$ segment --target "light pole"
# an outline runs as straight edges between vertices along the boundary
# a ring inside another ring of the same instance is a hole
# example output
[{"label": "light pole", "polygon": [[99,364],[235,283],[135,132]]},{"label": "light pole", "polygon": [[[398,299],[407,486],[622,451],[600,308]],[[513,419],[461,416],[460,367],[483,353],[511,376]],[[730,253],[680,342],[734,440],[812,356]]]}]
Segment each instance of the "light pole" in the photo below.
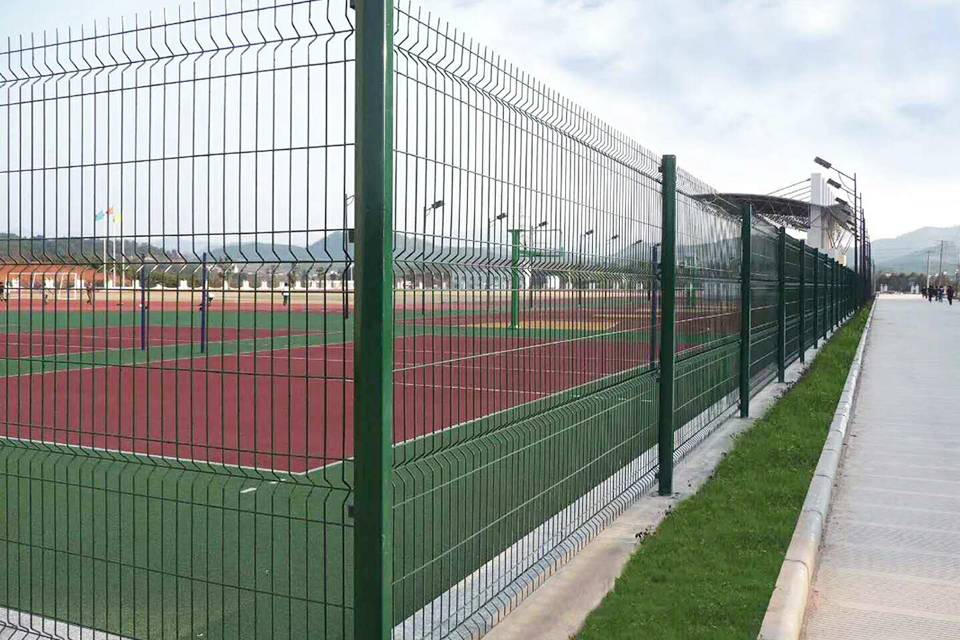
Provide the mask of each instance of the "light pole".
[{"label": "light pole", "polygon": [[508,217],[506,213],[501,213],[487,221],[487,233],[486,250],[488,258],[488,263],[486,289],[490,291],[492,287],[492,276],[491,272],[492,268],[490,250],[491,230],[493,225],[507,218]]},{"label": "light pole", "polygon": [[[424,207],[424,224],[423,239],[421,255],[425,263],[425,258],[427,231],[427,218],[445,205],[443,200],[437,200],[431,204]],[[424,264],[422,280],[421,299],[422,303],[421,308],[421,315],[425,317],[426,311],[426,269]]]},{"label": "light pole", "polygon": [[579,268],[578,281],[578,307],[582,309],[583,303],[583,292],[584,284],[582,270],[583,272],[583,243],[586,238],[594,234],[594,229],[589,229],[580,235],[580,245],[578,251],[578,264]]},{"label": "light pole", "polygon": [[[840,176],[853,181],[853,206],[854,218],[853,222],[854,234],[854,270],[858,275],[860,281],[861,297],[865,295],[866,287],[864,280],[864,269],[861,263],[866,249],[865,238],[865,222],[862,215],[861,204],[862,197],[857,186],[857,173],[855,172],[851,175],[844,172],[833,166],[830,162],[818,156],[813,161],[825,169],[834,171]],[[860,223],[859,228],[857,222],[859,212]],[[840,184],[834,180],[833,185]],[[848,189],[843,189],[849,193]]]},{"label": "light pole", "polygon": [[[521,248],[522,234],[526,232],[533,232],[545,228],[548,223],[544,220],[528,228],[520,228],[508,229],[511,241],[511,283],[510,322],[509,329],[519,329],[520,295],[520,259],[524,253]],[[528,252],[528,256],[533,254]]]}]

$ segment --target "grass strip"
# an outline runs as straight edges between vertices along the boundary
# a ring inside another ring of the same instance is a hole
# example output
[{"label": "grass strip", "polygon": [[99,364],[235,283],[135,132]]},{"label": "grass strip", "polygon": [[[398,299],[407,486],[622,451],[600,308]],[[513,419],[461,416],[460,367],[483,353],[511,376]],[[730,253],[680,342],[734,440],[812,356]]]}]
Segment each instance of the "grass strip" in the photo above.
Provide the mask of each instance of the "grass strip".
[{"label": "grass strip", "polygon": [[612,590],[588,618],[577,638],[581,640],[631,638],[684,639],[756,638],[817,463],[870,309],[862,310],[828,342],[805,375],[750,430],[740,435],[734,449],[722,460],[712,477],[696,495],[683,502],[636,551]]}]

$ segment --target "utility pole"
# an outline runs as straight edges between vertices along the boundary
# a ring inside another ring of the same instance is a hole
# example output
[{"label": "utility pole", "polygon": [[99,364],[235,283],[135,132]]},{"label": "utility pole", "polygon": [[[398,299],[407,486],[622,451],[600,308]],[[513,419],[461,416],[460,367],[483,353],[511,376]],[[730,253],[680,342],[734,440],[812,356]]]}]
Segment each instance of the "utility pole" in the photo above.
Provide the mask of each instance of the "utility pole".
[{"label": "utility pole", "polygon": [[939,265],[937,277],[937,287],[941,286],[941,282],[943,271],[943,258],[944,240],[941,240],[940,254],[939,261]]},{"label": "utility pole", "polygon": [[931,251],[928,250],[927,255],[926,279],[926,286],[929,287],[930,285],[930,267]]}]

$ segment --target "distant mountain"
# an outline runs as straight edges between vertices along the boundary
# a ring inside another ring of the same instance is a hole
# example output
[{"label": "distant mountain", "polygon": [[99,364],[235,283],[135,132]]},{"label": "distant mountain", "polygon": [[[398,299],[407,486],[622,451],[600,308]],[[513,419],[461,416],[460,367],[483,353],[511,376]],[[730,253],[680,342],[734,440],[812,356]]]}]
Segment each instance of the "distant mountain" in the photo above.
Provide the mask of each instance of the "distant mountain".
[{"label": "distant mountain", "polygon": [[[933,274],[937,273],[940,263],[940,241],[925,248],[914,251],[881,261],[877,260],[877,271],[883,273],[928,273],[928,257],[929,259],[929,273]],[[943,243],[943,271],[948,274],[954,274],[958,267],[958,245],[950,240]]]},{"label": "distant mountain", "polygon": [[[104,259],[104,243],[102,239],[86,238],[46,238],[39,236],[28,238],[6,233],[0,233],[0,263],[9,264],[58,264],[93,266],[101,264]],[[174,260],[170,253],[149,244],[126,240],[121,242],[109,241],[107,245],[108,255],[124,256],[128,261],[136,262],[141,258],[146,262],[162,262]]]},{"label": "distant mountain", "polygon": [[940,247],[941,241],[945,241],[944,248],[944,270],[952,273],[957,264],[957,242],[960,238],[960,226],[942,228],[938,227],[924,227],[891,239],[879,239],[872,242],[873,257],[880,271],[891,272],[912,272],[927,273],[927,253],[931,251],[931,271],[935,272],[939,264]]}]

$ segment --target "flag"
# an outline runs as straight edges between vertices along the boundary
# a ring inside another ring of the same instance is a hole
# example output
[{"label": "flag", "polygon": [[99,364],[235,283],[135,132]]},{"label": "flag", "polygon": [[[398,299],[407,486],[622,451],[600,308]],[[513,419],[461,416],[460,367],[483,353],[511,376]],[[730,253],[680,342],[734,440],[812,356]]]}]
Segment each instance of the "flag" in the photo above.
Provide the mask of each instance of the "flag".
[{"label": "flag", "polygon": [[107,215],[111,216],[113,223],[117,223],[121,221],[121,215],[119,211],[112,207],[107,209]]},{"label": "flag", "polygon": [[105,212],[101,210],[101,211],[95,213],[95,222],[97,222],[103,220],[105,216]]}]

